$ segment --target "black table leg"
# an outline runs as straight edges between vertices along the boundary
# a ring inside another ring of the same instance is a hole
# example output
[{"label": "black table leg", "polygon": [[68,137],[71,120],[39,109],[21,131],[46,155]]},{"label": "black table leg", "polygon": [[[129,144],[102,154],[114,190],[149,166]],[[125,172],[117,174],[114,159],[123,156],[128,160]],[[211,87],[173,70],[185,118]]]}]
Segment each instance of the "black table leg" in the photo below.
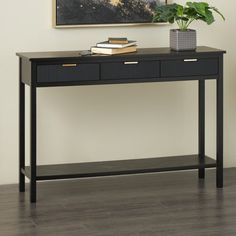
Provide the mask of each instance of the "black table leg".
[{"label": "black table leg", "polygon": [[22,61],[20,58],[19,63],[19,190],[20,192],[24,192],[25,190],[25,176],[22,172],[22,169],[25,169],[25,85],[26,84],[22,83]]},{"label": "black table leg", "polygon": [[[30,188],[30,201],[33,203],[37,202],[36,201],[36,164],[37,166],[36,156],[37,152],[36,147],[36,134],[37,136],[36,129],[36,110],[37,112],[36,102],[37,98],[36,87],[34,84],[31,84],[30,89],[30,165],[31,169]],[[32,70],[33,72],[33,67]]]},{"label": "black table leg", "polygon": [[223,186],[223,56],[221,56],[219,60],[219,77],[217,80],[217,171],[216,169],[217,174],[216,178],[217,182],[217,186],[218,188],[222,188]]},{"label": "black table leg", "polygon": [[199,147],[199,178],[204,179],[205,177],[205,166],[204,168],[205,162],[205,80],[199,80],[199,120],[199,133],[198,135],[199,139],[198,143]]}]

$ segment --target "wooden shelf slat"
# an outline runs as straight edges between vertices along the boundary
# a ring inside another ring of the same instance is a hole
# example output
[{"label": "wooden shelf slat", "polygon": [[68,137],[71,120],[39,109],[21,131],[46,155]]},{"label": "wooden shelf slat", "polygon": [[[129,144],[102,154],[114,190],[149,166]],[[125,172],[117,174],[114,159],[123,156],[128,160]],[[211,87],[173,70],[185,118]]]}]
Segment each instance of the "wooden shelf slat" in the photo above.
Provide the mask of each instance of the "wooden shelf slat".
[{"label": "wooden shelf slat", "polygon": [[[149,173],[169,171],[183,170],[198,169],[199,167],[198,155],[188,155],[184,156],[175,156],[155,158],[150,158],[129,160],[109,161],[81,163],[48,165],[41,165],[37,166],[37,180],[50,180],[57,179],[80,178],[91,177],[106,176],[117,175],[134,174]],[[216,161],[209,157],[205,157],[205,168],[211,168],[216,167]],[[30,179],[30,167],[26,167],[21,171]]]}]

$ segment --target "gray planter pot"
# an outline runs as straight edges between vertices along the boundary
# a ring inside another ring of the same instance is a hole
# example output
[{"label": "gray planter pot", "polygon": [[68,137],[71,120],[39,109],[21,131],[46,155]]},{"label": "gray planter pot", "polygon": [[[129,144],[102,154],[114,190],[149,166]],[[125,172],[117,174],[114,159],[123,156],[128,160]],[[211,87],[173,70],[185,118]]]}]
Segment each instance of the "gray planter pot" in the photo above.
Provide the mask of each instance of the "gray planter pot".
[{"label": "gray planter pot", "polygon": [[197,46],[197,40],[196,31],[190,29],[186,31],[181,31],[178,29],[173,29],[171,30],[170,31],[170,48],[173,50],[178,51],[195,50]]}]

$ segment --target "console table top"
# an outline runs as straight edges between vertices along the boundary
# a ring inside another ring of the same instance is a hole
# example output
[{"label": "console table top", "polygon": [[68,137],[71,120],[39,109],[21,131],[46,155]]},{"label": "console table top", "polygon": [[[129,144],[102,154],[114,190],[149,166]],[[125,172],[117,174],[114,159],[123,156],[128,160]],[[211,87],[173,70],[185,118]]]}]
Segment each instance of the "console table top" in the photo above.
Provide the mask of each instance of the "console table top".
[{"label": "console table top", "polygon": [[167,47],[157,48],[138,48],[137,52],[125,54],[110,55],[92,54],[94,55],[85,56],[81,56],[80,53],[81,51],[59,51],[37,52],[20,52],[15,54],[18,56],[33,61],[38,61],[42,60],[63,58],[67,59],[72,58],[102,58],[106,57],[110,58],[113,57],[120,58],[129,56],[132,57],[142,56],[142,57],[146,55],[149,56],[151,55],[156,56],[189,56],[196,54],[222,53],[226,53],[226,51],[209,47],[203,46],[199,46],[196,50],[192,51],[179,51],[181,52],[174,51]]}]

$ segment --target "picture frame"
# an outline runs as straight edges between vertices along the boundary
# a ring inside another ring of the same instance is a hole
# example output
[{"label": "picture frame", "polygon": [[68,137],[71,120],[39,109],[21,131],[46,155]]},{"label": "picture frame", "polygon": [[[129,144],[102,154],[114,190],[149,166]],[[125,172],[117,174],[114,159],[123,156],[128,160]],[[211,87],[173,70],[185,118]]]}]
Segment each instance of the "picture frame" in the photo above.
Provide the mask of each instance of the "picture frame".
[{"label": "picture frame", "polygon": [[87,27],[102,27],[125,26],[152,25],[157,24],[166,24],[166,22],[152,23],[152,15],[153,11],[158,4],[167,4],[167,0],[111,0],[53,0],[53,28],[64,28]]}]

